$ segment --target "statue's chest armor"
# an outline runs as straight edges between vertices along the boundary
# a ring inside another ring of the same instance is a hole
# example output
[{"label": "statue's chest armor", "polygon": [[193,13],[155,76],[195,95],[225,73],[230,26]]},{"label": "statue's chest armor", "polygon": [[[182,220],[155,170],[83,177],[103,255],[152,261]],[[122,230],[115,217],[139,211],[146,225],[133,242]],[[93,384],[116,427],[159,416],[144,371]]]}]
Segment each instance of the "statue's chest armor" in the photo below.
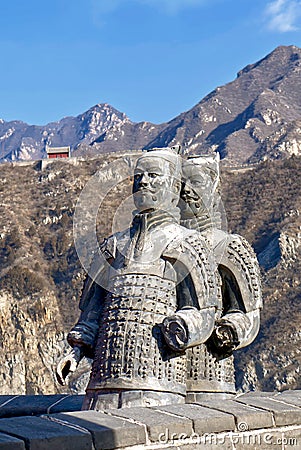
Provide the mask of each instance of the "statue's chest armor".
[{"label": "statue's chest armor", "polygon": [[176,310],[177,304],[175,283],[155,275],[137,274],[125,274],[114,277],[111,281],[113,293],[108,294],[105,302],[98,339],[89,388],[98,389],[150,389],[181,393],[185,392],[186,364],[186,356],[173,353],[166,345],[161,332],[160,325],[165,317],[172,315]]}]

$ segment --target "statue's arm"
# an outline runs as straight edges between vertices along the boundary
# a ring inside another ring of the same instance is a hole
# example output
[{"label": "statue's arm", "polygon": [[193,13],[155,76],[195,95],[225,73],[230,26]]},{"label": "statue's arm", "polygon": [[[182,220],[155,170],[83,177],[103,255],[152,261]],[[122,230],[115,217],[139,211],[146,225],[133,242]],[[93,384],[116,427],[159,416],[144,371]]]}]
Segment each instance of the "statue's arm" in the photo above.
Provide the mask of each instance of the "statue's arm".
[{"label": "statue's arm", "polygon": [[105,292],[103,288],[94,283],[93,290],[93,294],[86,304],[86,308],[81,313],[79,320],[71,330],[67,336],[67,340],[72,349],[58,364],[56,372],[56,376],[58,381],[61,385],[65,385],[67,380],[71,373],[75,371],[79,363],[84,356],[92,358],[96,341],[104,298]]},{"label": "statue's arm", "polygon": [[206,341],[210,336],[213,330],[215,321],[215,308],[211,307],[200,310],[196,309],[197,308],[187,306],[177,311],[175,314],[164,319],[162,326],[162,331],[165,339],[169,347],[177,351],[182,351],[186,349],[200,344]]},{"label": "statue's arm", "polygon": [[56,371],[56,378],[59,384],[64,385],[65,385],[67,380],[71,373],[72,373],[76,370],[79,363],[83,356],[82,348],[80,347],[75,346],[64,358],[60,360],[57,366]]},{"label": "statue's arm", "polygon": [[[217,322],[213,333],[210,339],[210,343],[213,351],[223,356],[227,356],[237,349],[245,347],[254,341],[259,331],[260,325],[260,312],[262,305],[260,274],[258,263],[255,255],[252,249],[246,241],[241,236],[233,235],[225,252],[218,268],[221,280],[223,307],[223,313],[221,318]],[[228,257],[232,254],[232,258]]]},{"label": "statue's arm", "polygon": [[246,312],[239,311],[226,313],[222,318],[217,321],[216,326],[211,339],[215,347],[219,353],[232,353],[233,350],[239,349],[247,346],[253,342],[259,332],[260,324],[260,308],[252,311]]},{"label": "statue's arm", "polygon": [[[60,384],[65,385],[68,377],[71,373],[75,371],[79,363],[84,356],[93,357],[100,320],[106,292],[104,288],[99,284],[89,275],[87,275],[84,285],[79,305],[81,312],[80,317],[78,321],[68,334],[67,340],[72,349],[66,357],[59,361],[56,372],[57,379]],[[101,257],[92,263],[91,270],[94,274],[96,280],[98,274],[101,274],[107,270],[107,263],[111,263],[114,257],[113,250],[115,243],[114,236],[103,241],[100,247]],[[99,263],[97,267],[92,267]]]},{"label": "statue's arm", "polygon": [[78,321],[68,334],[67,339],[68,342],[71,347],[80,347],[82,350],[82,356],[93,357],[94,348],[99,326],[106,291],[94,281],[93,286],[93,292],[87,303],[85,309],[81,313]]},{"label": "statue's arm", "polygon": [[102,312],[106,292],[105,288],[101,286],[102,282],[102,277],[107,271],[109,266],[114,260],[116,249],[116,240],[114,235],[103,241],[100,247],[100,255],[96,257],[92,263],[90,270],[94,277],[87,275],[84,285],[79,305],[81,312],[79,320],[69,333],[67,337],[67,340],[71,347],[81,347],[83,356],[93,357],[94,348]]},{"label": "statue's arm", "polygon": [[210,253],[204,241],[198,236],[198,240],[193,242],[194,246],[188,241],[181,243],[180,248],[167,248],[164,255],[176,256],[173,266],[177,274],[178,281],[177,288],[177,296],[178,310],[171,316],[164,319],[162,326],[162,331],[167,344],[173,349],[177,351],[182,351],[186,349],[200,344],[207,341],[212,333],[214,328],[216,312],[219,307],[219,302],[217,292],[217,283],[215,276],[213,263],[210,259]]}]

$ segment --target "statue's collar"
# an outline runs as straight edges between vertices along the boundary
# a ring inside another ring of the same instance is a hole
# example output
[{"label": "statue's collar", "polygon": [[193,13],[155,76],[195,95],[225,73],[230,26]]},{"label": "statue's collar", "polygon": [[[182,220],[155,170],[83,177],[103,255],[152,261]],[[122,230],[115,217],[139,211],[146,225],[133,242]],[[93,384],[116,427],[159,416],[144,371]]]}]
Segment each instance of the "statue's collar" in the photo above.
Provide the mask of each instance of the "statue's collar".
[{"label": "statue's collar", "polygon": [[135,211],[133,213],[134,216],[132,224],[134,228],[142,226],[141,225],[142,222],[146,230],[150,229],[157,226],[161,226],[165,224],[174,223],[179,223],[180,217],[180,213],[179,208],[175,207],[167,211],[159,210],[148,210],[150,211],[139,213],[141,212]]},{"label": "statue's collar", "polygon": [[194,217],[189,219],[182,219],[180,223],[186,228],[192,229],[196,230],[200,232],[206,231],[210,229],[216,228],[221,229],[222,224],[221,223],[221,213],[217,212],[211,215],[204,213],[203,215]]}]

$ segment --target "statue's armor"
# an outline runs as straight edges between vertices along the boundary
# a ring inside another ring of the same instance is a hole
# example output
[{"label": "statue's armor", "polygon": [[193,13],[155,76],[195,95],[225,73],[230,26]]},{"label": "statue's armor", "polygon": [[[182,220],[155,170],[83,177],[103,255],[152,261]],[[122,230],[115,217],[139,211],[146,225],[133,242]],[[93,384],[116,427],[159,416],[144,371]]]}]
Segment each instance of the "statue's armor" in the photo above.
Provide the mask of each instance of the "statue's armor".
[{"label": "statue's armor", "polygon": [[[217,294],[216,272],[212,254],[204,238],[196,231],[182,227],[173,220],[159,212],[141,214],[137,219],[135,227],[113,235],[105,241],[101,249],[105,261],[98,271],[106,282],[105,289],[97,287],[92,278],[87,281],[81,303],[82,311],[80,319],[68,336],[68,342],[74,346],[79,344],[86,354],[93,349],[93,364],[84,404],[84,409],[96,409],[103,406],[108,395],[119,395],[118,406],[123,405],[123,394],[138,392],[157,392],[162,394],[161,403],[166,395],[184,398],[186,394],[187,364],[187,348],[198,344],[207,340],[213,331],[215,314],[217,310],[221,313],[221,299]],[[164,322],[178,314],[186,321],[188,329],[187,338],[183,347],[169,345]],[[95,282],[98,276],[95,269]]]},{"label": "statue's armor", "polygon": [[218,360],[216,358],[206,344],[202,344],[187,350],[187,393],[194,392],[222,392],[235,393],[235,381],[233,355],[224,359]]},{"label": "statue's armor", "polygon": [[[206,243],[197,232],[186,230],[179,226],[173,225],[169,227],[171,239],[163,247],[157,258],[151,266],[146,265],[144,274],[142,265],[133,260],[129,265],[121,264],[121,268],[111,276],[109,289],[104,301],[90,380],[87,391],[105,391],[139,389],[186,394],[186,374],[187,360],[185,352],[176,352],[169,348],[164,339],[160,327],[165,318],[171,316],[182,307],[190,306],[196,309],[218,308],[217,302],[215,274],[212,268]],[[180,274],[184,277],[188,274],[192,277],[193,291],[196,298],[191,298],[191,292],[180,293],[179,289],[179,269],[172,265],[171,260],[179,260],[188,273]],[[179,239],[177,234],[181,228],[185,236]]]},{"label": "statue's armor", "polygon": [[[216,312],[216,321],[225,320],[233,324],[237,328],[241,327],[240,342],[237,348],[243,347],[254,340],[259,328],[259,310],[262,306],[259,266],[254,251],[245,239],[238,235],[230,235],[216,229],[208,232],[207,240],[211,236],[211,245],[215,254],[220,279],[219,288],[219,295],[223,304],[223,309]],[[187,350],[187,393],[212,392],[235,393],[235,380],[234,359],[232,355],[216,355],[209,341],[208,342]],[[202,233],[203,238],[207,233]]]},{"label": "statue's armor", "polygon": [[153,390],[185,394],[186,388],[185,372],[186,356],[169,350],[164,340],[160,329],[160,325],[166,316],[172,315],[177,308],[175,282],[153,275],[128,273],[112,278],[110,291],[105,300],[101,324],[99,332],[88,390],[108,389],[112,390],[121,389],[134,389]]},{"label": "statue's armor", "polygon": [[[188,306],[188,314],[191,318],[197,311],[210,311],[213,320],[208,320],[199,334],[206,339],[211,334],[214,321],[214,311],[222,307],[218,302],[215,274],[210,257],[210,253],[205,241],[196,231],[186,229],[176,224],[170,224],[163,227],[165,239],[157,239],[157,232],[155,227],[148,231],[148,238],[143,252],[136,258],[127,259],[127,251],[132,251],[127,244],[129,242],[126,234],[116,235],[109,239],[108,246],[113,238],[118,240],[116,247],[126,249],[120,254],[118,250],[113,255],[114,260],[112,270],[108,272],[109,285],[102,303],[98,334],[94,348],[95,352],[89,384],[87,388],[87,408],[91,408],[90,399],[108,393],[135,390],[164,392],[186,396],[186,386],[187,355],[185,351],[175,351],[168,346],[161,330],[163,320]],[[157,245],[152,248],[147,244],[153,240]],[[145,261],[146,251],[151,252]]]}]

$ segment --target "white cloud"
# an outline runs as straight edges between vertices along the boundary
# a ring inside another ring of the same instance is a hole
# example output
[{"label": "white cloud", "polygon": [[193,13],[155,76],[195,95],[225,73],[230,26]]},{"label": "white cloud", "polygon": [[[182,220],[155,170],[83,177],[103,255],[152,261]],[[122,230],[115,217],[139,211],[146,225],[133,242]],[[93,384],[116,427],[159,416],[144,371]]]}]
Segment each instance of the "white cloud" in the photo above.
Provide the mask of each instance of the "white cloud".
[{"label": "white cloud", "polygon": [[301,0],[275,0],[267,5],[265,12],[265,17],[266,15],[268,29],[272,31],[283,32],[287,32],[296,31],[298,28],[298,20],[301,16]]}]

